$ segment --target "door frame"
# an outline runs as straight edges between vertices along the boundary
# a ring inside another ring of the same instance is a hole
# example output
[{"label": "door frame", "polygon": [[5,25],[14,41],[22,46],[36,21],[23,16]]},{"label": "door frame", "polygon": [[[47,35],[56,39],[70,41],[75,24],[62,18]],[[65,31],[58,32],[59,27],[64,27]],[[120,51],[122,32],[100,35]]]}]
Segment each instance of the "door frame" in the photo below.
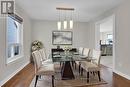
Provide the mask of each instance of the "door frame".
[{"label": "door frame", "polygon": [[[116,35],[116,25],[115,27],[116,22],[116,18],[115,14],[113,14],[100,20],[95,23],[95,49],[101,50],[100,49],[100,24],[103,23],[110,18],[114,19],[113,20],[113,71],[115,68],[115,49]],[[98,43],[98,44],[97,45],[97,43]]]}]

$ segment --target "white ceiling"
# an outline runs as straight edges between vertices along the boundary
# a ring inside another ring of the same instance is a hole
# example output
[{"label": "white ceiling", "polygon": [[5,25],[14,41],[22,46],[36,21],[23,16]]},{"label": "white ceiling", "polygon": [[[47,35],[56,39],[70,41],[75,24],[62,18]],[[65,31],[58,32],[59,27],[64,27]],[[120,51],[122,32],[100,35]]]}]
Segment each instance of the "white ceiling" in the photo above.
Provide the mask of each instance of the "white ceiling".
[{"label": "white ceiling", "polygon": [[77,21],[86,22],[98,16],[108,10],[113,8],[121,3],[122,0],[16,0],[16,4],[18,4],[21,8],[25,10],[32,19],[37,20],[58,20],[58,12],[56,11],[56,7],[71,7],[75,8],[74,15],[74,20]]}]

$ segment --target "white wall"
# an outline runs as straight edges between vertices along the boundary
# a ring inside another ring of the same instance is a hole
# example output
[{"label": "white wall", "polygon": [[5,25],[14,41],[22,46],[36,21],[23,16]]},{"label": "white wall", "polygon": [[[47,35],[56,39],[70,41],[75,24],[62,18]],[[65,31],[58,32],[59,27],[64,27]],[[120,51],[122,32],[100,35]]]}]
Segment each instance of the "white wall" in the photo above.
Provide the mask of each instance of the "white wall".
[{"label": "white wall", "polygon": [[23,66],[25,66],[28,62],[29,64],[30,56],[30,52],[31,36],[31,24],[30,19],[23,10],[22,10],[18,7],[16,7],[16,13],[17,13],[22,17],[24,21],[23,26],[23,38],[24,52],[24,56],[21,58],[15,61],[8,64],[6,64],[6,49],[5,51],[6,47],[6,22],[5,18],[1,17],[0,18],[0,86],[4,83],[18,71],[16,70],[19,70],[23,68]]},{"label": "white wall", "polygon": [[[52,31],[56,30],[57,32],[57,26],[56,21],[34,21],[33,24],[32,37],[32,41],[37,40],[38,40],[42,41],[44,45],[47,50],[47,53],[50,53],[50,49],[54,47],[55,47],[57,46],[53,46],[52,43]],[[88,38],[89,34],[89,25],[88,23],[78,22],[79,23],[75,22],[74,25],[74,29],[72,30],[73,34],[73,47],[82,47],[80,46],[85,47],[89,47],[89,39],[88,41],[89,37]]]},{"label": "white wall", "polygon": [[130,39],[130,33],[129,35],[130,29],[130,9],[129,11],[130,5],[130,0],[126,0],[123,4],[118,7],[116,7],[116,8],[105,13],[91,22],[90,23],[90,28],[91,26],[90,30],[93,31],[89,33],[91,33],[89,37],[93,37],[92,38],[90,42],[90,44],[93,44],[90,46],[94,48],[96,46],[92,43],[94,42],[95,44],[95,37],[97,37],[93,35],[95,35],[95,23],[107,17],[113,15],[111,14],[115,14],[116,18],[115,19],[116,22],[115,27],[116,28],[114,32],[115,34],[115,52],[114,67],[114,71],[119,74],[129,79],[130,79],[130,69],[127,67],[130,66],[130,62],[129,64],[130,58],[130,41],[129,37]]},{"label": "white wall", "polygon": [[130,66],[130,61],[129,63],[130,59],[130,52],[129,54],[130,50],[130,9],[129,11],[130,5],[130,0],[126,0],[126,2],[118,8],[116,12],[115,11],[116,15],[116,29],[115,34],[116,32],[116,44],[115,42],[116,48],[116,52],[115,67],[116,71],[118,71],[126,75],[130,80],[130,69],[128,69],[128,66]]}]

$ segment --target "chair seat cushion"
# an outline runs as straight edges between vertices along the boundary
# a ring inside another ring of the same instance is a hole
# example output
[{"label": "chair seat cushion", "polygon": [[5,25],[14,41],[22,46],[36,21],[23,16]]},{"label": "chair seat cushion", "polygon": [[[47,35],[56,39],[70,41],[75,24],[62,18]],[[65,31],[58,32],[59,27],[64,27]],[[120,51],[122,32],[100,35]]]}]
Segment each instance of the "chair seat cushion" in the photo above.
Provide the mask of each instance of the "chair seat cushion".
[{"label": "chair seat cushion", "polygon": [[81,63],[81,67],[87,71],[99,71],[100,69],[101,68],[97,65],[91,62],[84,61]]},{"label": "chair seat cushion", "polygon": [[53,64],[52,59],[47,59],[43,61],[42,62],[43,66],[45,64]]},{"label": "chair seat cushion", "polygon": [[55,74],[54,65],[55,64],[46,64],[42,65],[39,69],[38,68],[37,75],[54,75]]}]

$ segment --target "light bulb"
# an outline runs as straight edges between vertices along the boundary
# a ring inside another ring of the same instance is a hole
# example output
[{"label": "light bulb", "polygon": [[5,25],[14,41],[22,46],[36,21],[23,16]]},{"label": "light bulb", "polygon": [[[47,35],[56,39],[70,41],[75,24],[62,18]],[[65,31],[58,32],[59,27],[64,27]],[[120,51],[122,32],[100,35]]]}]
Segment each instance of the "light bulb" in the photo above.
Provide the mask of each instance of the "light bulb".
[{"label": "light bulb", "polygon": [[61,22],[59,20],[57,23],[58,30],[61,30]]},{"label": "light bulb", "polygon": [[70,20],[70,29],[74,28],[73,27],[73,20]]},{"label": "light bulb", "polygon": [[67,21],[65,19],[64,24],[64,29],[67,29]]}]

